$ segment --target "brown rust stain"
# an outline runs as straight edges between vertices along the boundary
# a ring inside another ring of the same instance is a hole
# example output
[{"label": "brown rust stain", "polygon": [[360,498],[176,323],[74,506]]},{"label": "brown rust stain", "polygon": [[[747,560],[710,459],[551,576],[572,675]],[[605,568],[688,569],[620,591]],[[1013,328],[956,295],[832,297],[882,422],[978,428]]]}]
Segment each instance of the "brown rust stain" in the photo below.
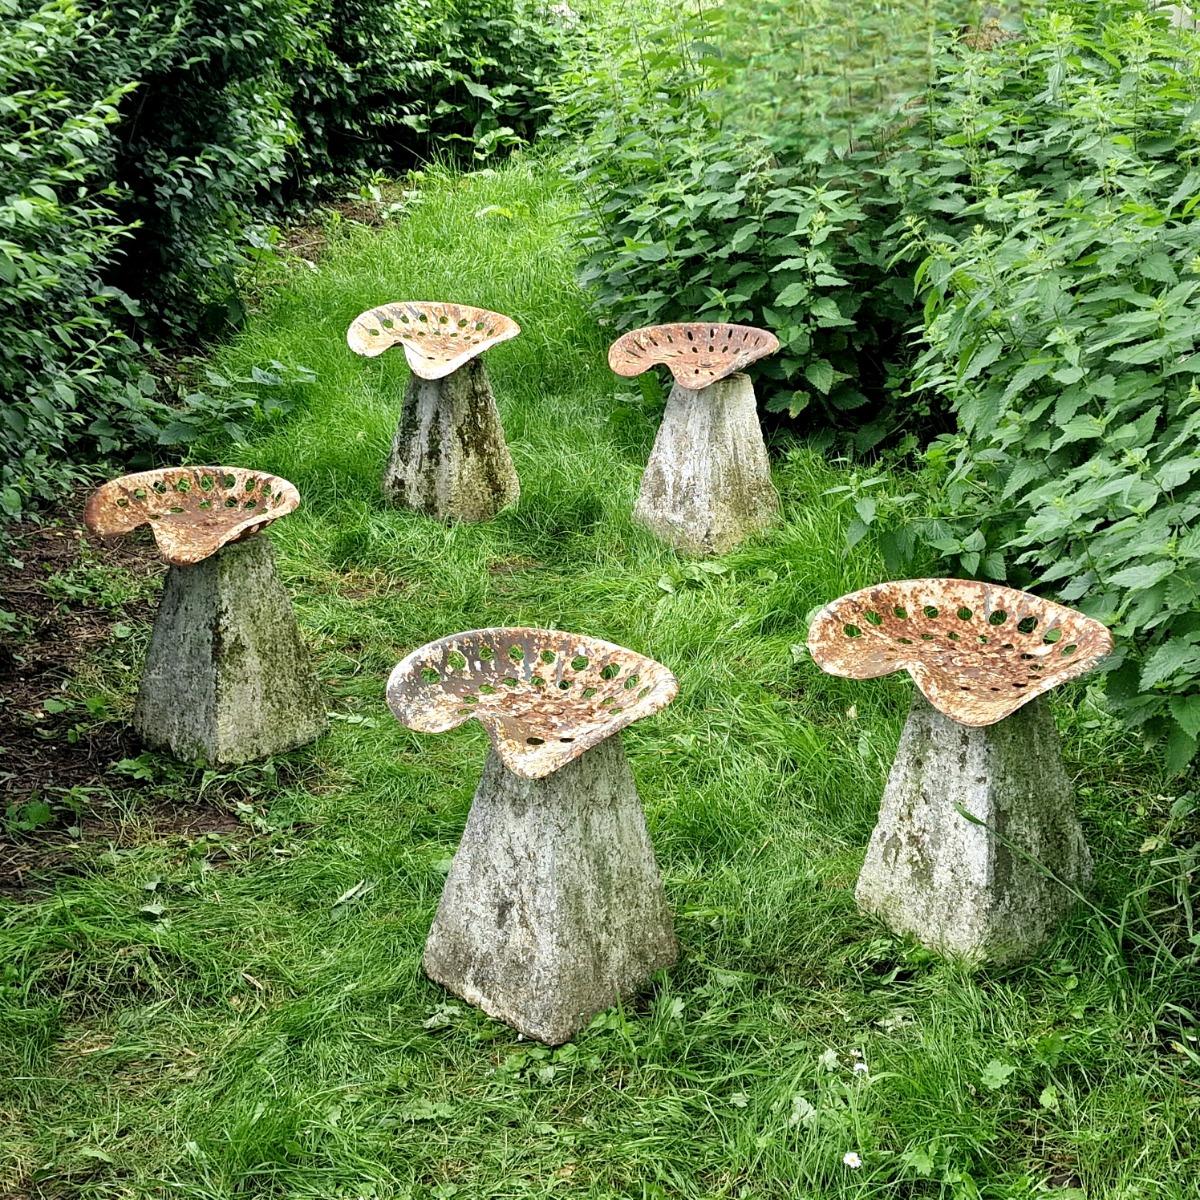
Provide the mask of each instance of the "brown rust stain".
[{"label": "brown rust stain", "polygon": [[633,722],[657,712],[676,697],[678,682],[664,665],[613,643],[572,633],[523,627],[470,630],[434,641],[412,652],[393,669],[387,688],[388,703],[399,722],[419,732],[444,732],[474,717],[483,725],[503,762],[515,774],[528,778],[544,778]]},{"label": "brown rust stain", "polygon": [[906,669],[929,702],[945,715],[963,725],[978,727],[996,723],[1052,687],[1087,673],[1113,649],[1112,635],[1101,623],[1073,609],[1015,589],[975,581],[924,579],[883,583],[846,595],[823,608],[811,622],[807,644],[815,662],[829,674],[866,680]]},{"label": "brown rust stain", "polygon": [[93,533],[106,538],[123,535],[149,523],[162,558],[172,565],[192,565],[206,559],[222,547],[266,528],[270,523],[294,511],[301,501],[297,489],[287,480],[262,472],[227,466],[192,466],[167,468],[127,475],[100,486],[88,499],[83,521]]},{"label": "brown rust stain", "polygon": [[431,380],[443,378],[489,348],[517,336],[521,332],[518,323],[508,316],[472,306],[426,301],[399,301],[371,308],[354,319],[347,332],[347,342],[352,350],[366,357],[376,357],[394,345],[403,346],[410,369],[420,378]]},{"label": "brown rust stain", "polygon": [[694,322],[657,325],[629,331],[610,346],[608,358],[611,369],[621,376],[637,376],[655,365],[667,365],[677,383],[692,390],[700,390],[741,370],[751,363],[776,352],[780,344],[774,334],[756,327],[732,324]]}]

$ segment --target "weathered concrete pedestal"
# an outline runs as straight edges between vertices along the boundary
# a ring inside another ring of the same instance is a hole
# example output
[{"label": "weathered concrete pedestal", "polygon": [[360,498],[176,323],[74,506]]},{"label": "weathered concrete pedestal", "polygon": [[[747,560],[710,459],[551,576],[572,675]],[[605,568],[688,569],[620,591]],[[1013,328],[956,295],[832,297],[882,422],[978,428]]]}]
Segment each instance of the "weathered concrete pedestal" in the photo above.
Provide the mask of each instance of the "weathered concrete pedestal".
[{"label": "weathered concrete pedestal", "polygon": [[224,546],[195,565],[170,566],[140,686],[132,724],[143,743],[186,761],[201,760],[214,765],[234,765],[289,750],[315,739],[326,729],[325,704],[301,642],[289,596],[278,579],[271,542],[262,533]]},{"label": "weathered concrete pedestal", "polygon": [[[1000,964],[1030,956],[1051,934],[1076,901],[1071,892],[1033,864],[1041,863],[1072,888],[1082,889],[1091,877],[1091,858],[1074,811],[1072,789],[1063,764],[1057,732],[1045,700],[1036,699],[995,724],[972,729],[939,713],[917,692],[900,744],[855,894],[861,908],[882,917],[895,931],[910,934],[937,951]],[[960,816],[959,808],[984,824]]]},{"label": "weathered concrete pedestal", "polygon": [[641,485],[634,518],[681,552],[699,555],[721,554],[773,522],[779,507],[750,378],[742,372],[714,382],[698,391],[674,384]]},{"label": "weathered concrete pedestal", "polygon": [[618,735],[614,735],[543,779],[520,778],[506,768],[492,749],[425,948],[424,967],[430,978],[529,1037],[553,1045],[567,1041],[597,1013],[639,990],[653,971],[671,966],[678,956],[673,927],[637,793]]},{"label": "weathered concrete pedestal", "polygon": [[441,379],[428,379],[412,375],[381,486],[388,502],[446,521],[480,521],[489,519],[519,498],[519,483],[504,436],[503,427],[482,359],[475,357]]}]

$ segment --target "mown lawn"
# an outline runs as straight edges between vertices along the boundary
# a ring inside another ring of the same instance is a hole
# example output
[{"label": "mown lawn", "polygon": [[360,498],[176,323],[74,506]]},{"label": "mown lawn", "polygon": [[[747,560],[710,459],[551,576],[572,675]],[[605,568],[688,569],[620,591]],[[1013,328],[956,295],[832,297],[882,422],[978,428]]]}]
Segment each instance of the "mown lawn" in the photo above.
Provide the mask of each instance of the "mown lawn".
[{"label": "mown lawn", "polygon": [[[205,837],[138,836],[80,848],[72,871],[38,882],[5,909],[0,939],[0,1194],[24,1197],[354,1198],[613,1197],[1058,1197],[1062,1200],[1180,1200],[1199,1196],[1195,945],[1181,886],[1193,854],[1170,814],[1177,792],[1077,687],[1054,700],[1098,872],[1095,893],[1038,961],[1017,970],[975,971],[936,959],[856,912],[851,893],[911,689],[904,676],[863,684],[824,677],[798,650],[814,607],[883,576],[869,541],[847,554],[835,487],[848,468],[778,438],[773,448],[785,519],[771,534],[703,570],[679,559],[628,520],[658,416],[606,368],[606,342],[572,280],[572,200],[548,169],[520,164],[465,179],[431,178],[414,213],[376,230],[340,229],[317,269],[281,271],[260,313],[220,362],[232,371],[274,358],[318,373],[283,424],[222,457],[291,478],[305,506],[270,531],[330,694],[332,733],[284,761],[214,776],[146,757],[110,776],[106,796],[133,829],[153,796],[230,805],[241,826]],[[659,658],[680,677],[678,701],[625,735],[683,945],[683,960],[632,1009],[604,1015],[574,1043],[552,1051],[525,1042],[424,979],[419,955],[486,751],[478,725],[430,738],[401,729],[382,702],[388,669],[411,648],[452,631],[493,624],[547,625],[600,636]],[[450,528],[381,506],[377,485],[407,374],[400,352],[362,361],[343,342],[348,321],[371,304],[407,297],[464,300],[515,315],[525,332],[486,357],[523,488],[519,506],[484,526]],[[107,701],[101,720],[126,717],[153,610],[71,686]]]}]

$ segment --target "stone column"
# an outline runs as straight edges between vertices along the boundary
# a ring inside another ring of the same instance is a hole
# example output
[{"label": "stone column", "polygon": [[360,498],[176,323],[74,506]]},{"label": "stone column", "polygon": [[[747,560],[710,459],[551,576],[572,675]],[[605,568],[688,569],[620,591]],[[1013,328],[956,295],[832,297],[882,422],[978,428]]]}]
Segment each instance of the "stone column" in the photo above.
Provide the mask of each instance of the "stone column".
[{"label": "stone column", "polygon": [[536,780],[515,776],[492,749],[424,951],[424,968],[433,980],[529,1037],[553,1045],[567,1041],[601,1011],[639,990],[653,971],[671,966],[678,956],[673,926],[632,775],[617,733],[548,776]]},{"label": "stone column", "polygon": [[1039,697],[994,725],[967,728],[938,712],[917,692],[900,744],[855,894],[861,907],[937,951],[1000,964],[1028,957],[1044,943],[1077,900],[1070,889],[1083,889],[1091,877],[1091,858],[1073,806],[1073,792],[1063,764],[1058,736],[1046,701]]},{"label": "stone column", "polygon": [[297,627],[289,595],[277,577],[271,541],[261,533],[227,545],[193,566],[170,566],[136,702],[132,725],[144,744],[185,761],[201,760],[212,765],[235,765],[293,749],[318,737],[327,728],[325,705]]},{"label": "stone column", "polygon": [[674,384],[642,483],[633,518],[684,554],[720,555],[773,522],[779,507],[750,377],[740,372],[697,391]]},{"label": "stone column", "polygon": [[403,407],[382,482],[383,495],[389,502],[446,521],[480,521],[489,519],[519,498],[519,484],[482,358],[476,357],[445,377],[432,380],[413,375],[406,390]]}]

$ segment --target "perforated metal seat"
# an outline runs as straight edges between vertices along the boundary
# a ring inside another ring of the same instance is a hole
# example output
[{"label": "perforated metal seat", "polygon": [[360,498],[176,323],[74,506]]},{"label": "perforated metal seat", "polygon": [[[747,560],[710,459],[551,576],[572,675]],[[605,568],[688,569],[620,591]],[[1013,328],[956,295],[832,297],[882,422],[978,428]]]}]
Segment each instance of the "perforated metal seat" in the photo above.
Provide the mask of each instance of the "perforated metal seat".
[{"label": "perforated metal seat", "polygon": [[521,327],[511,318],[485,309],[449,303],[421,301],[399,301],[372,308],[359,315],[349,326],[346,340],[353,351],[367,357],[376,357],[394,345],[402,346],[410,368],[420,379],[435,380],[443,378],[491,347],[516,337]]},{"label": "perforated metal seat", "polygon": [[515,774],[532,780],[545,777],[635,721],[661,709],[675,697],[678,685],[672,673],[658,662],[604,640],[558,631],[517,627],[473,630],[433,641],[409,654],[392,672],[387,691],[389,706],[403,724],[422,733],[445,732],[474,717],[483,725],[504,765]]},{"label": "perforated metal seat", "polygon": [[102,537],[120,536],[148,523],[163,559],[173,565],[191,565],[207,559],[220,548],[266,528],[272,522],[294,511],[300,504],[299,492],[290,482],[267,473],[225,466],[192,466],[168,468],[131,474],[106,483],[91,494],[83,518],[88,528]]},{"label": "perforated metal seat", "polygon": [[822,609],[809,625],[808,646],[815,662],[827,673],[864,680],[906,669],[929,703],[961,725],[980,727],[996,723],[1055,686],[1087,673],[1112,650],[1112,636],[1101,623],[1070,608],[1015,589],[987,583],[957,580],[924,579],[884,583],[845,595]]},{"label": "perforated metal seat", "polygon": [[732,324],[693,322],[657,325],[630,331],[613,343],[609,351],[609,365],[615,373],[628,377],[639,375],[655,365],[667,365],[679,386],[699,390],[740,371],[751,363],[776,352],[780,344],[774,334],[756,327]]}]

